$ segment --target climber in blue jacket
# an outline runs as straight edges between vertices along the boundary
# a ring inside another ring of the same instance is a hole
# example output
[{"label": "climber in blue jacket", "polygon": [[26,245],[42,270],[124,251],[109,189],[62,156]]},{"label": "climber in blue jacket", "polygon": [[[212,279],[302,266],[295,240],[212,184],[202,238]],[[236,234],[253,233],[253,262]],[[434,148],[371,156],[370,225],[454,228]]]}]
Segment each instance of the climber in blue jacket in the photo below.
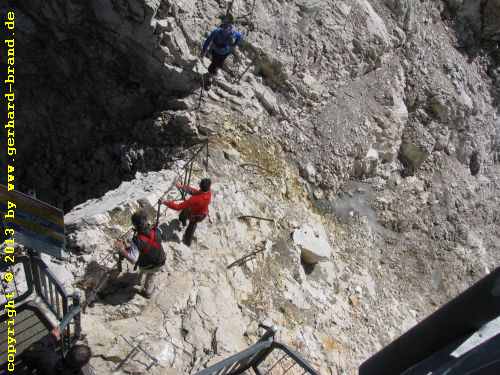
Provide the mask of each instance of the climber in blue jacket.
[{"label": "climber in blue jacket", "polygon": [[211,63],[208,69],[209,74],[209,78],[215,75],[219,69],[223,67],[224,62],[227,57],[235,51],[235,47],[241,43],[243,37],[241,33],[235,30],[233,24],[235,19],[230,15],[225,17],[221,25],[213,30],[209,35],[205,41],[202,48],[202,56],[206,56],[209,52],[211,55]]}]

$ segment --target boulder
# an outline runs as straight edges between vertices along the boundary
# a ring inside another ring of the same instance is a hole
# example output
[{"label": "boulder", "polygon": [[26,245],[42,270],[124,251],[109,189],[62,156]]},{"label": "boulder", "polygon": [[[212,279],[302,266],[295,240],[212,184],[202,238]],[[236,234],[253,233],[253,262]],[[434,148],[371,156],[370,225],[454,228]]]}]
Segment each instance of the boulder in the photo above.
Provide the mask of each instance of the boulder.
[{"label": "boulder", "polygon": [[436,141],[432,134],[420,122],[412,121],[410,126],[405,129],[402,142],[399,151],[399,160],[402,162],[406,169],[405,173],[409,175],[413,174],[432,153],[433,152]]},{"label": "boulder", "polygon": [[298,88],[299,92],[305,96],[315,101],[319,100],[324,91],[324,87],[321,84],[315,77],[308,73],[302,74],[302,81],[303,85],[299,85]]},{"label": "boulder", "polygon": [[302,260],[308,264],[314,264],[328,259],[332,253],[332,249],[328,241],[327,235],[322,225],[320,224],[305,224],[293,232],[293,243],[300,251]]},{"label": "boulder", "polygon": [[232,148],[229,148],[223,151],[224,157],[228,160],[239,161],[241,158],[240,153],[236,150]]},{"label": "boulder", "polygon": [[407,142],[401,144],[399,159],[401,160],[407,170],[409,174],[413,174],[421,165],[425,161],[429,155],[425,150],[419,147],[412,143],[405,143]]},{"label": "boulder", "polygon": [[76,250],[80,252],[91,253],[97,250],[101,251],[110,249],[112,244],[112,240],[104,233],[100,230],[95,228],[85,228],[87,229],[68,234],[68,245],[72,250]]},{"label": "boulder", "polygon": [[303,178],[312,183],[315,181],[315,178],[317,174],[317,170],[316,169],[312,163],[308,162],[306,165],[302,165],[300,168],[300,173]]},{"label": "boulder", "polygon": [[357,0],[358,5],[362,12],[365,19],[366,25],[366,30],[369,35],[377,39],[384,44],[389,45],[390,43],[390,37],[384,21],[377,13],[373,8],[369,2],[365,0]]},{"label": "boulder", "polygon": [[366,154],[365,158],[355,161],[354,166],[354,175],[357,177],[366,177],[364,176],[372,177],[376,174],[377,168],[379,161],[379,153],[375,148],[370,148]]}]

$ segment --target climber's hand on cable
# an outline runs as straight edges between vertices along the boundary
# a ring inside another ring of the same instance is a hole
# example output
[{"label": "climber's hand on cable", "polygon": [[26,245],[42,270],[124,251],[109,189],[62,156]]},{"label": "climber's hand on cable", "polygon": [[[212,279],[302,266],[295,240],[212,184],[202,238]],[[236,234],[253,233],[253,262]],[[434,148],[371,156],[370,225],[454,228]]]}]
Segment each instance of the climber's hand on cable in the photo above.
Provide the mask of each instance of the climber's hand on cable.
[{"label": "climber's hand on cable", "polygon": [[61,338],[61,336],[60,329],[58,327],[56,327],[52,329],[51,334],[51,335],[55,337],[58,342]]},{"label": "climber's hand on cable", "polygon": [[120,240],[116,240],[114,244],[114,246],[118,251],[119,252],[123,254],[123,250],[124,252],[126,247],[124,241]]},{"label": "climber's hand on cable", "polygon": [[118,248],[118,251],[119,255],[123,256],[123,257],[128,259],[129,257],[129,255],[125,246],[121,247],[123,248]]}]

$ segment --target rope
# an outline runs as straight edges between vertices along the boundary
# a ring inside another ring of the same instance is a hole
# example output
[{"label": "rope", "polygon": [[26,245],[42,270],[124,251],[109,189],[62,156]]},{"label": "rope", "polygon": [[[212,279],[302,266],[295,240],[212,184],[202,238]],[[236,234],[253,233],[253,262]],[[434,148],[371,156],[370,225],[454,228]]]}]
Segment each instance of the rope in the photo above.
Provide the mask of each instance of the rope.
[{"label": "rope", "polygon": [[252,64],[249,64],[245,70],[243,72],[236,80],[235,82],[234,80],[234,84],[238,84],[243,76],[245,75],[252,66]]},{"label": "rope", "polygon": [[[186,169],[185,172],[183,183],[184,186],[189,185],[191,181],[192,172],[194,163],[194,159],[189,165],[189,168]],[[186,193],[183,189],[181,192],[182,199],[184,200],[186,195]],[[197,152],[199,153],[201,150]]]},{"label": "rope", "polygon": [[228,7],[226,11],[226,17],[230,15],[231,13],[232,8],[234,3],[234,1],[230,1],[228,5]]},{"label": "rope", "polygon": [[[177,173],[170,187],[163,193],[158,202],[157,223],[159,220],[159,216],[158,212],[160,212],[161,202],[166,195],[175,187],[176,183],[181,175],[182,171],[184,171],[183,185],[190,185],[191,181],[192,174],[194,163],[199,154],[206,148],[207,152],[206,157],[207,158],[205,162],[206,164],[208,166],[208,159],[209,153],[208,155],[209,140],[207,139],[205,143],[200,147],[197,150],[189,160]],[[181,194],[182,199],[184,199],[186,194],[182,189]],[[205,172],[208,173],[208,167]]]},{"label": "rope", "polygon": [[197,72],[200,77],[201,83],[200,88],[200,92],[197,109],[196,111],[197,117],[196,117],[198,121],[198,113],[201,108],[203,94],[205,90],[205,80],[204,75],[200,74],[199,71],[198,64],[196,68],[197,70]]},{"label": "rope", "polygon": [[[242,16],[236,16],[235,19],[235,24],[241,23],[241,20],[245,20],[247,24],[247,31],[244,35],[245,39],[248,39],[249,36],[251,31],[252,31],[253,27],[249,27],[253,25],[251,20],[253,16],[255,10],[256,0],[253,0],[252,6],[250,11],[249,13]],[[237,79],[233,81],[233,84],[238,84],[243,76],[247,73],[252,66],[254,64],[250,63],[242,73],[238,75]],[[228,12],[232,8],[234,1],[230,1],[230,7],[228,7]],[[240,8],[236,7],[236,13],[239,13],[239,9]],[[241,62],[239,60],[238,64]],[[239,67],[237,70],[239,71]]]},{"label": "rope", "polygon": [[[197,150],[189,161],[181,168],[181,173],[184,168],[183,185],[190,185],[191,181],[192,174],[194,162],[195,159],[205,146],[207,150],[205,165],[205,171],[208,175],[209,140],[207,139],[205,144]],[[200,74],[199,69],[197,64],[196,70],[201,81],[199,98],[198,99],[198,104],[195,111],[195,116],[197,123],[199,120],[199,113],[201,109],[202,101],[205,90],[205,80],[204,75]],[[159,221],[160,213],[161,201],[172,189],[174,187],[177,180],[180,176],[180,172],[178,171],[177,175],[169,189],[164,192],[160,199],[158,203],[158,208],[157,212],[156,225],[158,225]],[[185,200],[186,193],[185,191],[181,190],[181,199]]]},{"label": "rope", "polygon": [[204,166],[205,164],[205,176],[208,177],[209,155],[209,143],[207,139],[206,148],[206,156]]},{"label": "rope", "polygon": [[[199,73],[198,67],[197,65],[198,76],[199,75],[201,80],[200,93],[197,107],[195,116],[197,123],[199,120],[199,113],[201,109],[202,100],[204,91],[205,91],[205,80],[204,76]],[[205,166],[205,174],[207,177],[208,173],[208,169],[209,147],[209,141],[207,137],[206,146],[206,159],[204,164]],[[185,181],[185,185],[189,185],[190,183],[192,171],[192,165],[191,165],[189,174],[189,178]],[[192,159],[193,160],[200,151],[201,153],[201,148],[195,155]],[[183,195],[182,193],[182,199],[186,198],[185,197],[185,191]]]},{"label": "rope", "polygon": [[[205,169],[205,175],[208,176],[209,143],[209,140],[207,139],[205,144],[196,151],[193,156],[181,169],[181,171],[184,169],[183,185],[190,185],[193,169],[195,159],[202,150],[206,147],[206,158],[204,163]],[[195,116],[197,123],[199,120],[199,114],[201,107],[202,103],[203,95],[205,91],[205,79],[204,75],[200,74],[199,69],[197,64],[196,70],[201,81],[199,98],[198,99],[198,104],[195,112]],[[160,210],[161,208],[162,201],[167,194],[172,190],[180,176],[179,170],[171,185],[162,195],[158,201],[158,204],[155,227],[158,227],[159,221],[161,214]],[[230,14],[234,1],[230,1],[226,14],[226,16]],[[186,196],[186,192],[183,190],[181,190],[181,199],[184,200]],[[255,5],[255,0],[254,1],[254,7]]]}]

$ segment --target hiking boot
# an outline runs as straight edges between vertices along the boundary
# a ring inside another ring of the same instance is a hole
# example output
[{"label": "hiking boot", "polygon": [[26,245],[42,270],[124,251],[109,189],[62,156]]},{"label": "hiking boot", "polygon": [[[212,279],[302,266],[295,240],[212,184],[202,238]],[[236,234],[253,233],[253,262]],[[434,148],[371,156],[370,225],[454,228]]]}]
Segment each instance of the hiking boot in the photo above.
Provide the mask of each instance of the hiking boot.
[{"label": "hiking boot", "polygon": [[155,288],[156,273],[147,273],[145,276],[145,282],[141,292],[141,294],[144,298],[149,299],[150,299],[154,292]]}]

